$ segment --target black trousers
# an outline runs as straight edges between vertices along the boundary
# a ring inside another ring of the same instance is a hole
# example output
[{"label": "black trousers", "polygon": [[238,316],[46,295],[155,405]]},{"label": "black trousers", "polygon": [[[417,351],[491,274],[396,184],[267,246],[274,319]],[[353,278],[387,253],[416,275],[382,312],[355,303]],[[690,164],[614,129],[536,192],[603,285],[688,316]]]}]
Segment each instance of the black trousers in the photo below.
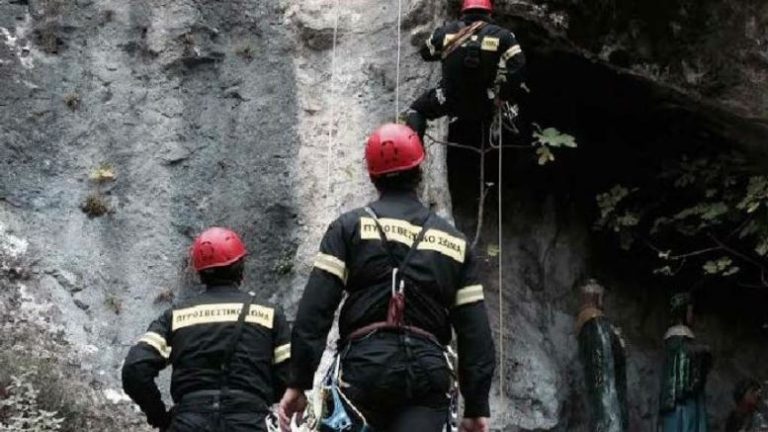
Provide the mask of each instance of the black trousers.
[{"label": "black trousers", "polygon": [[224,397],[217,391],[204,391],[186,395],[179,404],[175,407],[172,422],[166,432],[267,432],[265,420],[267,413],[267,405],[257,398],[246,393],[234,391],[229,396]]},{"label": "black trousers", "polygon": [[437,119],[447,115],[471,122],[482,122],[492,118],[494,110],[493,100],[487,98],[487,95],[475,95],[471,97],[458,97],[450,94],[441,88],[434,88],[427,91],[414,101],[406,115],[406,124],[419,134],[422,139],[426,131],[427,121]]},{"label": "black trousers", "polygon": [[365,417],[374,432],[441,432],[448,420],[450,400],[448,396],[452,381],[452,376],[442,349],[433,342],[421,336],[380,331],[350,343],[342,357],[341,387],[344,392]]}]

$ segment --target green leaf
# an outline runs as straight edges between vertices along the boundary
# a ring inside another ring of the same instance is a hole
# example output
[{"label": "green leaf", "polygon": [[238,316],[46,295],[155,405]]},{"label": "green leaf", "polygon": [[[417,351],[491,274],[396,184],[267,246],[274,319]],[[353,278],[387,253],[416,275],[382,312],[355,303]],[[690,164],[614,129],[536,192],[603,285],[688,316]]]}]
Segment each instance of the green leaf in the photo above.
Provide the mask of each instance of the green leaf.
[{"label": "green leaf", "polygon": [[555,148],[561,147],[574,148],[578,147],[574,136],[560,132],[557,128],[549,127],[540,132],[534,132],[533,135],[538,141],[538,142],[544,146],[549,146]]},{"label": "green leaf", "polygon": [[633,227],[639,225],[639,217],[635,214],[630,212],[626,212],[626,213],[616,219],[617,226],[626,227]]},{"label": "green leaf", "polygon": [[544,165],[555,160],[554,156],[548,146],[540,146],[536,151],[538,158],[538,165]]},{"label": "green leaf", "polygon": [[658,274],[666,276],[672,276],[673,272],[671,267],[669,265],[654,269],[653,272],[654,274]]},{"label": "green leaf", "polygon": [[761,256],[766,256],[768,253],[768,236],[764,236],[759,242],[755,248],[755,252]]},{"label": "green leaf", "polygon": [[713,275],[726,272],[730,268],[733,263],[731,258],[726,256],[722,256],[716,260],[710,260],[705,263],[702,267],[705,273]]},{"label": "green leaf", "polygon": [[725,203],[721,202],[705,205],[703,215],[702,213],[701,217],[706,220],[714,220],[727,213],[729,209]]}]

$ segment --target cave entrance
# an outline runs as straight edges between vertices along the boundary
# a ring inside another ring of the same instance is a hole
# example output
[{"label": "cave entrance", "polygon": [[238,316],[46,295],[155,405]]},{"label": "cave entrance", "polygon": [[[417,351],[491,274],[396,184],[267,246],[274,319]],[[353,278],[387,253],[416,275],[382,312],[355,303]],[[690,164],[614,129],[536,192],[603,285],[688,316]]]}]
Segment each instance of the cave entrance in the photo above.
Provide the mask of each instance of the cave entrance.
[{"label": "cave entrance", "polygon": [[[699,310],[737,319],[764,337],[768,334],[768,287],[723,278],[715,282],[702,282],[700,265],[666,278],[653,273],[653,261],[660,252],[642,248],[619,253],[620,248],[612,235],[596,233],[591,229],[601,215],[595,198],[618,184],[659,187],[659,178],[670,163],[679,163],[682,157],[695,158],[704,155],[715,161],[736,153],[757,162],[753,166],[765,166],[765,149],[754,146],[754,137],[763,133],[744,121],[724,111],[696,100],[684,92],[586,56],[575,48],[535,24],[518,18],[501,16],[499,22],[515,30],[528,58],[526,81],[531,93],[521,102],[520,135],[505,133],[504,144],[530,145],[534,123],[543,127],[551,126],[576,137],[579,149],[555,151],[555,162],[539,167],[534,149],[504,149],[503,174],[504,246],[519,244],[515,238],[528,228],[519,225],[538,218],[547,218],[544,202],[554,210],[554,225],[581,225],[587,244],[580,271],[622,284],[651,287],[644,301],[657,304],[664,303],[671,289],[696,286]],[[449,184],[457,226],[471,238],[476,229],[480,191],[478,154],[463,149],[448,148]],[[497,245],[497,154],[493,151],[487,155],[485,163],[487,193],[482,231],[478,248],[480,255]],[[457,121],[450,125],[448,141],[477,147],[489,125],[466,124]],[[547,291],[542,277],[523,277],[534,291]],[[537,273],[535,269],[523,273]]]}]

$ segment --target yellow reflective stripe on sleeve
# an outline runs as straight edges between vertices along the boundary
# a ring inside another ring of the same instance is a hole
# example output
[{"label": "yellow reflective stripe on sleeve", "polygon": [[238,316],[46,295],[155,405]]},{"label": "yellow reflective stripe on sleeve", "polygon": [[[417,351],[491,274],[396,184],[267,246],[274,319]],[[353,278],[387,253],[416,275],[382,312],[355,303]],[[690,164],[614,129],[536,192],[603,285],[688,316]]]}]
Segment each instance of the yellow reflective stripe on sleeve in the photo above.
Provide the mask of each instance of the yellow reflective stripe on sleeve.
[{"label": "yellow reflective stripe on sleeve", "polygon": [[426,45],[429,51],[432,56],[436,55],[436,48],[432,42],[432,37],[431,35],[427,38],[426,43]]},{"label": "yellow reflective stripe on sleeve", "polygon": [[[203,324],[236,322],[244,305],[243,303],[223,303],[219,304],[205,304],[173,311],[172,332],[186,327]],[[245,319],[247,323],[257,324],[272,330],[274,322],[274,309],[269,307],[252,304]]]},{"label": "yellow reflective stripe on sleeve", "polygon": [[336,276],[344,283],[346,282],[346,266],[345,262],[335,256],[323,253],[318,253],[314,262],[313,266]]},{"label": "yellow reflective stripe on sleeve", "polygon": [[[422,250],[431,250],[440,253],[461,263],[465,260],[466,243],[464,239],[451,235],[441,230],[435,229],[428,229],[417,249]],[[379,220],[388,241],[396,241],[411,247],[421,230],[421,226],[414,225],[404,220],[389,218],[380,218]],[[362,240],[381,240],[378,230],[378,227],[373,219],[368,217],[361,217],[360,222],[360,236]]]},{"label": "yellow reflective stripe on sleeve", "polygon": [[279,346],[275,349],[273,359],[273,364],[278,364],[290,359],[291,355],[291,344],[290,343]]},{"label": "yellow reflective stripe on sleeve", "polygon": [[498,50],[500,42],[500,38],[490,37],[485,37],[483,38],[481,46],[481,50],[494,52]]},{"label": "yellow reflective stripe on sleeve", "polygon": [[144,343],[154,348],[163,358],[168,359],[171,353],[171,349],[168,345],[164,337],[157,333],[153,332],[147,332],[140,338],[138,342]]},{"label": "yellow reflective stripe on sleeve", "polygon": [[472,285],[463,288],[457,291],[456,296],[455,306],[460,306],[484,300],[483,287],[482,285]]},{"label": "yellow reflective stripe on sleeve", "polygon": [[519,44],[518,44],[511,47],[502,55],[501,59],[504,63],[510,59],[516,55],[522,53],[522,50]]}]

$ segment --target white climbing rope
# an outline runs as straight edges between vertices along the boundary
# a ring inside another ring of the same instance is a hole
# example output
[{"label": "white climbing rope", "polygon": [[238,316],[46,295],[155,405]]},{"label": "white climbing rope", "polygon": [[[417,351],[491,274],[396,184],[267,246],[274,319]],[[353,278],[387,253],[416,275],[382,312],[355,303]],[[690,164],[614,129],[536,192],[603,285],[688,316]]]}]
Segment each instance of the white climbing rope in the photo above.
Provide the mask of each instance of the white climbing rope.
[{"label": "white climbing rope", "polygon": [[395,105],[395,110],[394,121],[397,123],[400,111],[399,108],[400,84],[400,77],[401,55],[401,45],[402,33],[401,29],[402,25],[402,0],[398,0],[398,7],[397,30],[397,50],[396,73]]},{"label": "white climbing rope", "polygon": [[503,168],[503,133],[504,129],[503,124],[502,110],[498,109],[498,177],[497,181],[498,197],[498,276],[499,314],[499,376],[500,398],[503,408],[505,404],[504,367],[505,354],[504,356],[504,306],[503,283],[503,184],[502,180]]},{"label": "white climbing rope", "polygon": [[[332,180],[334,141],[334,134],[333,132],[335,120],[335,101],[331,100],[330,107],[330,118],[328,124],[328,139],[326,160],[327,166],[327,172],[326,179],[327,183],[326,194],[326,203],[327,207],[331,208],[332,188]],[[332,100],[335,93],[336,63],[336,57],[338,33],[340,9],[340,0],[336,0],[335,5],[335,14],[333,35],[331,63],[330,96]]]}]

